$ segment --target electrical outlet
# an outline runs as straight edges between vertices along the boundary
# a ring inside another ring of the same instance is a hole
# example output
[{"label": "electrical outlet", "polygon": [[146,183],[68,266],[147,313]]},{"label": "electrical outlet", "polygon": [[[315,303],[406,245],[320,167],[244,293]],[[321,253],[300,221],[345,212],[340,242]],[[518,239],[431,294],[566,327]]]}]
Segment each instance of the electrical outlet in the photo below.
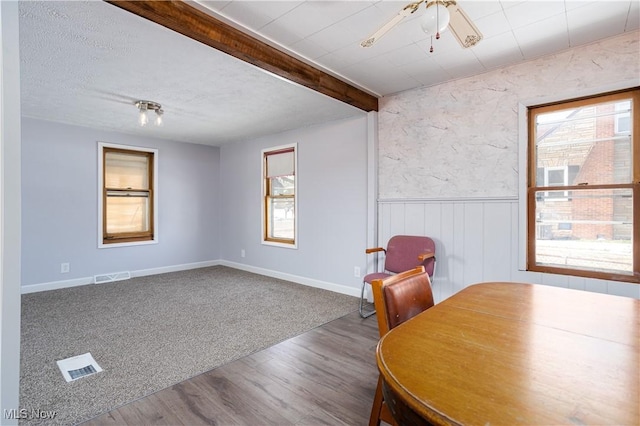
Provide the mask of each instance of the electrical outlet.
[{"label": "electrical outlet", "polygon": [[70,264],[68,263],[61,263],[60,268],[60,272],[63,273],[69,273],[70,269]]},{"label": "electrical outlet", "polygon": [[360,267],[356,267],[358,266],[354,267],[354,277],[359,278],[361,276],[361,272]]},{"label": "electrical outlet", "polygon": [[244,258],[246,253],[245,254],[245,250],[243,249],[241,249],[241,257]]}]

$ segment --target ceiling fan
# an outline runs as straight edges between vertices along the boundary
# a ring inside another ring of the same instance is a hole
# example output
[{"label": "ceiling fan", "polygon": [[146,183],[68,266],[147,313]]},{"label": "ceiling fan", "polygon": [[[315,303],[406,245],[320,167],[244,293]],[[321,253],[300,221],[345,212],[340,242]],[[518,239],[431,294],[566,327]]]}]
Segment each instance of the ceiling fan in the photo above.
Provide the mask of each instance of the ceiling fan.
[{"label": "ceiling fan", "polygon": [[416,12],[421,4],[425,3],[427,12],[423,15],[421,24],[423,31],[427,34],[432,36],[432,44],[430,50],[433,53],[433,37],[439,39],[441,33],[448,27],[463,48],[468,48],[475,45],[482,39],[482,35],[474,24],[458,4],[453,0],[418,0],[418,1],[408,4],[395,16],[366,39],[359,44],[363,47],[370,47],[405,18]]}]

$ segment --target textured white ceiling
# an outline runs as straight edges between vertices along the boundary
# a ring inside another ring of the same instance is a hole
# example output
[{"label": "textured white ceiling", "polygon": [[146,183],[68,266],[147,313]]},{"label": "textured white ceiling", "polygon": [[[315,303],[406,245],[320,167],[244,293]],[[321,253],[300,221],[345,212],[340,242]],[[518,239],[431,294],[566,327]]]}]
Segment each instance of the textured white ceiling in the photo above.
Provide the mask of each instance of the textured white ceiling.
[{"label": "textured white ceiling", "polygon": [[[267,73],[262,70],[104,2],[20,1],[21,100],[23,116],[95,128],[203,144],[216,145],[365,113],[355,108]],[[134,102],[141,99],[159,102],[164,110],[164,126],[138,127],[138,114]]]},{"label": "textured white ceiling", "polygon": [[[359,110],[277,77],[104,2],[96,1],[42,2],[20,0],[20,35],[22,112],[24,116],[189,142],[217,145],[362,114]],[[420,29],[419,12],[406,19],[371,48],[363,49],[358,43],[399,12],[406,1],[210,1],[200,0],[195,6],[370,93],[380,96],[477,74],[638,29],[640,25],[640,3],[636,0],[619,1],[531,0],[527,1],[463,0],[459,3],[484,35],[484,39],[472,49],[462,49],[447,31],[435,45],[435,53],[428,53],[430,41]],[[139,98],[161,103],[165,112],[165,125],[161,128],[137,126],[137,113],[133,104]]]}]

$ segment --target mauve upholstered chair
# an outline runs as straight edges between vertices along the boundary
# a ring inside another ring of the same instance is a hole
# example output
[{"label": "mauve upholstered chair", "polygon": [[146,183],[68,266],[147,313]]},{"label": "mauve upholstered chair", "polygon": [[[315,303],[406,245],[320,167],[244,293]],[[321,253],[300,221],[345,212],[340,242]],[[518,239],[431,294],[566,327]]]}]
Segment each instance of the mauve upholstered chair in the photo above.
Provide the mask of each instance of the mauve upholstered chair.
[{"label": "mauve upholstered chair", "polygon": [[382,271],[368,274],[364,277],[361,290],[361,297],[359,305],[359,311],[362,318],[366,318],[376,313],[374,308],[366,309],[365,292],[366,285],[370,285],[374,279],[382,279],[398,273],[412,269],[418,266],[424,266],[425,270],[432,280],[435,272],[436,259],[435,252],[435,243],[431,238],[424,236],[397,235],[393,237],[388,241],[386,249],[379,247],[366,249],[366,254],[377,253],[380,259],[380,254],[384,252],[384,265]]}]

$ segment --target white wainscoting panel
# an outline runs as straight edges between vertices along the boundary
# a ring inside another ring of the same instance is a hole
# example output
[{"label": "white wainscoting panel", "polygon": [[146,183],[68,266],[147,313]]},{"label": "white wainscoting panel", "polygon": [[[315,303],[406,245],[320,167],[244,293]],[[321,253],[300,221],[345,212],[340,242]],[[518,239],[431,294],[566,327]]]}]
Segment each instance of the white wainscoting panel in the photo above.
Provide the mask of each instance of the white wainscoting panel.
[{"label": "white wainscoting panel", "polygon": [[401,234],[410,235],[425,235],[433,238],[436,244],[437,267],[433,282],[434,298],[439,302],[470,285],[487,281],[510,281],[534,283],[631,297],[640,298],[640,285],[626,283],[523,271],[518,269],[519,240],[518,235],[518,198],[416,200],[379,200],[378,205],[378,241],[383,248],[392,236]]}]

